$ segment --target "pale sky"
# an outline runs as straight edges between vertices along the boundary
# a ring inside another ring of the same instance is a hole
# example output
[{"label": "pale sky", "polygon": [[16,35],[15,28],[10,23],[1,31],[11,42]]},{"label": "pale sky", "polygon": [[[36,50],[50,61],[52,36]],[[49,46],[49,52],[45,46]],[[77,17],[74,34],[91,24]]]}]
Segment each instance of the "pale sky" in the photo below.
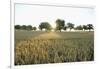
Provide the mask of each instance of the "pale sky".
[{"label": "pale sky", "polygon": [[93,24],[94,26],[95,22],[95,13],[94,9],[88,8],[79,8],[63,7],[47,6],[31,5],[16,4],[15,7],[15,25],[19,24],[20,25],[30,25],[38,27],[41,22],[49,22],[53,28],[54,26],[55,28],[55,23],[56,19],[59,19],[57,18],[65,20],[66,25],[68,22],[74,23],[72,24],[75,24],[76,27],[78,25]]}]

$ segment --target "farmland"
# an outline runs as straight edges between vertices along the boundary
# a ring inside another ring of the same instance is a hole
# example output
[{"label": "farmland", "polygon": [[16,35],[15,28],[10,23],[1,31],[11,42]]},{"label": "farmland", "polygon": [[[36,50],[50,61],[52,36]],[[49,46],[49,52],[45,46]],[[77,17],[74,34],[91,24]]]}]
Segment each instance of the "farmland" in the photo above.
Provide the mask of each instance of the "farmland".
[{"label": "farmland", "polygon": [[93,61],[94,59],[94,32],[51,32],[35,31],[15,31],[15,65],[22,65],[37,64],[54,63],[72,62],[89,61]]}]

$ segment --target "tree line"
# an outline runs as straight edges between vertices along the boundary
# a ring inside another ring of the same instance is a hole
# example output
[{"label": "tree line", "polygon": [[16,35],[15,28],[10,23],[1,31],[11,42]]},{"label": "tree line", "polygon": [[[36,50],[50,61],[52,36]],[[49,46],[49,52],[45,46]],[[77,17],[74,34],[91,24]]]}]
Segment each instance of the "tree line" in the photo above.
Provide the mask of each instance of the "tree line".
[{"label": "tree line", "polygon": [[[74,24],[70,22],[69,21],[66,25],[65,22],[65,20],[61,19],[58,19],[54,22],[56,23],[56,27],[55,28],[52,28],[52,27],[49,22],[41,22],[39,26],[38,27],[38,29],[42,31],[44,29],[47,31],[52,31],[50,30],[54,29],[56,31],[60,31],[61,33],[61,30],[65,30],[66,31],[68,29],[70,29],[71,32],[72,29],[77,30],[83,30],[81,31],[89,30],[90,31],[94,29],[94,26],[91,24],[84,25],[80,25],[75,27],[75,24]],[[36,31],[37,29],[37,27],[34,26],[33,28],[31,25],[21,25],[23,26],[19,25],[15,25],[15,29],[18,30],[32,30]]]}]

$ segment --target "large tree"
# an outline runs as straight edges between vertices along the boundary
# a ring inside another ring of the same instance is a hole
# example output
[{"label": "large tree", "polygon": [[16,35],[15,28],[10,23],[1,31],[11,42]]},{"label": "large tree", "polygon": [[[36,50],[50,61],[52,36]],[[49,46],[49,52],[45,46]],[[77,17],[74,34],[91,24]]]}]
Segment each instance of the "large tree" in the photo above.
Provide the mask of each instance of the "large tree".
[{"label": "large tree", "polygon": [[50,30],[49,31],[52,29],[51,25],[47,22],[42,22],[39,26],[39,28],[40,30],[45,29],[46,31]]},{"label": "large tree", "polygon": [[68,28],[71,30],[74,28],[74,24],[73,24],[69,22],[70,23],[67,23]]},{"label": "large tree", "polygon": [[87,24],[87,27],[89,31],[92,29],[93,29],[93,25],[91,24]]},{"label": "large tree", "polygon": [[61,31],[65,26],[65,21],[61,19],[57,19],[56,22],[56,30],[59,30],[61,33]]},{"label": "large tree", "polygon": [[21,29],[21,26],[19,25],[15,25],[15,29]]}]

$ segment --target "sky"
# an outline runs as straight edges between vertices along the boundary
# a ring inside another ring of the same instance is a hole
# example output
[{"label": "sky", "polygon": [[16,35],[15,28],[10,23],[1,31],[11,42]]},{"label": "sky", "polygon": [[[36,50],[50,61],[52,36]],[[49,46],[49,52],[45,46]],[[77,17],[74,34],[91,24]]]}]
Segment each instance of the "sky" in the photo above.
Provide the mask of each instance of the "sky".
[{"label": "sky", "polygon": [[84,25],[91,24],[95,25],[95,13],[94,9],[90,8],[80,8],[64,7],[48,6],[32,5],[16,4],[15,7],[15,25],[30,25],[38,27],[41,22],[49,22],[53,28],[56,26],[55,22],[58,18],[59,19],[65,20],[65,24],[68,24],[66,23],[70,22],[74,24],[76,25],[74,26],[80,25]]}]

